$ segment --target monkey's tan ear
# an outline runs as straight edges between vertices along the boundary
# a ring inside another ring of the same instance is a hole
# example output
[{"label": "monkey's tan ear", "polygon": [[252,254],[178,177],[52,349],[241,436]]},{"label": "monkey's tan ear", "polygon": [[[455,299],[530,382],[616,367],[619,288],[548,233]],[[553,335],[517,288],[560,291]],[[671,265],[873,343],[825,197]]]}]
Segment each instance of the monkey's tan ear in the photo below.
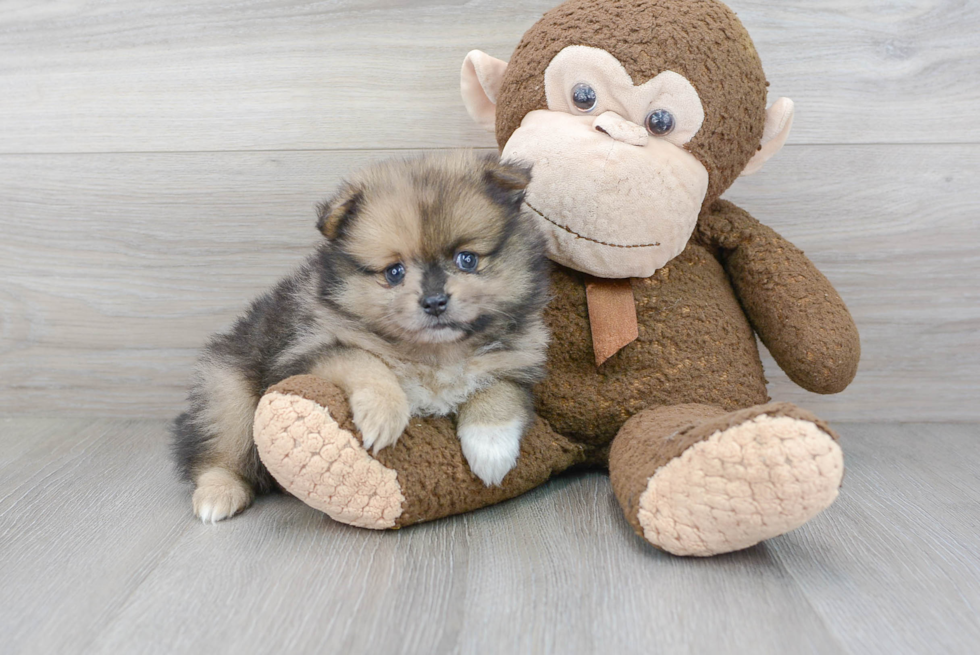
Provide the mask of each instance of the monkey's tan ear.
[{"label": "monkey's tan ear", "polygon": [[318,214],[317,229],[326,237],[332,240],[341,235],[345,227],[356,214],[363,197],[363,191],[346,183],[335,196],[328,201],[321,203],[317,206]]},{"label": "monkey's tan ear", "polygon": [[477,124],[490,132],[495,132],[496,101],[508,63],[474,49],[465,58],[461,72],[461,92],[464,104],[469,114]]},{"label": "monkey's tan ear", "polygon": [[750,175],[761,169],[764,163],[779,151],[787,140],[792,124],[794,116],[794,102],[787,98],[779,98],[767,109],[764,130],[760,149],[752,157],[741,174],[743,176]]}]

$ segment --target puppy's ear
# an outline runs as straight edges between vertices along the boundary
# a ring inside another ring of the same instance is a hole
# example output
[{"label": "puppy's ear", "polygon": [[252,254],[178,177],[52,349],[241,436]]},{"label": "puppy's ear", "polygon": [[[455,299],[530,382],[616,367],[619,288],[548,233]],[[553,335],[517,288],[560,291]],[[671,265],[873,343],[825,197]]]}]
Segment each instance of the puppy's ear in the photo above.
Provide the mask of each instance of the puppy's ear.
[{"label": "puppy's ear", "polygon": [[523,201],[525,191],[531,180],[531,166],[515,162],[503,162],[495,155],[484,159],[484,180],[490,188],[492,196],[505,203],[518,204]]},{"label": "puppy's ear", "polygon": [[485,159],[485,180],[503,190],[508,191],[520,191],[526,189],[531,180],[531,167],[515,162],[501,162],[497,156],[492,156]]},{"label": "puppy's ear", "polygon": [[349,184],[344,184],[331,200],[318,204],[318,214],[317,229],[326,237],[332,240],[337,238],[342,234],[349,223],[356,215],[363,198],[363,190]]}]

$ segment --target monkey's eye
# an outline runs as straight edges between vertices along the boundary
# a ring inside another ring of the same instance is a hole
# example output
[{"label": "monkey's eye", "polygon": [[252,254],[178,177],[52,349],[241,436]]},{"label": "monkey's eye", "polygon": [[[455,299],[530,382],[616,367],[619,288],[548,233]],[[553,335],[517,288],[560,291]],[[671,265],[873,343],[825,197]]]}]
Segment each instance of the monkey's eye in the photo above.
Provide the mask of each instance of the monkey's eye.
[{"label": "monkey's eye", "polygon": [[664,109],[658,109],[651,112],[647,115],[645,123],[648,130],[653,136],[665,136],[674,130],[675,124],[675,118],[670,112]]},{"label": "monkey's eye", "polygon": [[404,279],[406,272],[404,265],[401,263],[397,263],[389,266],[384,270],[385,279],[390,286],[396,286],[401,283]]},{"label": "monkey's eye", "polygon": [[584,113],[590,112],[595,108],[597,101],[597,96],[595,91],[590,85],[583,83],[579,83],[573,87],[571,96],[573,104],[577,108]]},{"label": "monkey's eye", "polygon": [[474,253],[466,251],[461,251],[455,257],[455,263],[458,269],[463,272],[470,273],[474,272],[477,268],[479,261],[478,256]]}]

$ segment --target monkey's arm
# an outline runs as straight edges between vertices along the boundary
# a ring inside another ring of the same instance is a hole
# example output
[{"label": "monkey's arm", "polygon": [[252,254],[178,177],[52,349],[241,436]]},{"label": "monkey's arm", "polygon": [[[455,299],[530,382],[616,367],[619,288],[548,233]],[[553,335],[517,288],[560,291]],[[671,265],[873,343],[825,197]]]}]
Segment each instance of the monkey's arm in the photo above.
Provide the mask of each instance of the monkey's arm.
[{"label": "monkey's arm", "polygon": [[853,379],[857,370],[860,353],[859,335],[852,318],[839,294],[801,250],[736,206],[726,201],[717,201],[700,219],[698,229],[700,239],[720,248],[722,262],[729,275],[742,306],[755,330],[776,361],[792,380],[809,391],[826,394],[841,392]]}]

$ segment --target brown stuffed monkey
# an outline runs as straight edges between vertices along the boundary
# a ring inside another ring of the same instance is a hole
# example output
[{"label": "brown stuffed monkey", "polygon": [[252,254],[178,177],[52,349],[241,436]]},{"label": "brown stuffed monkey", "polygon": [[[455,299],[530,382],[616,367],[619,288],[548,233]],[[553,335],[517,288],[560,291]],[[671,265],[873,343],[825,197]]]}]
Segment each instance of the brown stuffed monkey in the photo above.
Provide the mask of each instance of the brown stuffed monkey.
[{"label": "brown stuffed monkey", "polygon": [[284,489],[343,523],[370,528],[394,528],[480,508],[521,494],[578,464],[607,467],[628,523],[653,546],[680,555],[709,555],[742,549],[800,526],[834,501],[843,475],[843,457],[834,432],[814,415],[787,403],[769,403],[755,333],[792,380],[812,392],[833,393],[843,390],[855,376],[860,350],[857,330],[839,294],[799,249],[737,207],[718,198],[738,176],[755,171],[784,144],[792,121],[793,103],[781,98],[766,110],[767,82],[749,35],[730,9],[715,0],[570,0],[546,13],[524,36],[508,64],[477,51],[468,54],[462,70],[462,97],[473,119],[495,133],[504,157],[534,166],[524,205],[548,234],[554,299],[545,313],[553,335],[546,380],[536,388],[538,418],[523,439],[518,464],[497,487],[487,487],[469,471],[450,418],[414,419],[398,443],[371,456],[361,445],[342,392],[309,375],[289,379],[269,389],[256,411],[255,440],[262,460]]}]

